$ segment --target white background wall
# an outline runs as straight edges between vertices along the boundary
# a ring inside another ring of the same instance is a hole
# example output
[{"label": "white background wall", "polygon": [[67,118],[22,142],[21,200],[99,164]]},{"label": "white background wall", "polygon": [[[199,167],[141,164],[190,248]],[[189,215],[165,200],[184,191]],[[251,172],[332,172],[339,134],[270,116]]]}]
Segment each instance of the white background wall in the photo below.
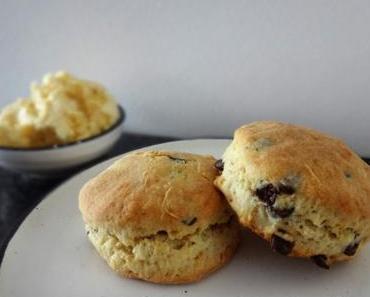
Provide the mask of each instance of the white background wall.
[{"label": "white background wall", "polygon": [[102,82],[116,96],[127,111],[126,130],[185,137],[210,136],[230,136],[233,130],[240,124],[259,119],[276,119],[304,124],[330,132],[344,138],[359,152],[370,156],[370,1],[275,1],[213,1],[209,0],[159,1],[75,1],[34,1],[0,0],[0,105],[4,105],[17,97],[26,95],[29,82],[40,78],[44,73],[64,69],[83,77]]}]

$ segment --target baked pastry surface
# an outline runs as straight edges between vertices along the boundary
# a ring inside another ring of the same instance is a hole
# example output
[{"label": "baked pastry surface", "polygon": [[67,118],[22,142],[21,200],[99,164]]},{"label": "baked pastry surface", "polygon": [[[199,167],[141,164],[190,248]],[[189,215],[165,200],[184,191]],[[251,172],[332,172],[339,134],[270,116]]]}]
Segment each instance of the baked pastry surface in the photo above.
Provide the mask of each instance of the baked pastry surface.
[{"label": "baked pastry surface", "polygon": [[215,181],[215,185],[224,193],[242,224],[268,241],[274,250],[285,255],[299,257],[309,257],[321,267],[328,268],[331,263],[352,258],[368,239],[370,234],[370,173],[369,166],[339,139],[311,129],[278,122],[262,121],[253,123],[241,127],[235,131],[234,139],[223,155],[222,161],[217,164],[222,173]]},{"label": "baked pastry surface", "polygon": [[122,275],[158,283],[182,283],[196,281],[225,264],[232,256],[239,242],[239,225],[225,198],[213,185],[214,179],[219,172],[213,167],[215,160],[212,156],[202,156],[185,153],[155,151],[128,154],[86,184],[80,192],[79,203],[89,238],[99,253],[113,269]]}]

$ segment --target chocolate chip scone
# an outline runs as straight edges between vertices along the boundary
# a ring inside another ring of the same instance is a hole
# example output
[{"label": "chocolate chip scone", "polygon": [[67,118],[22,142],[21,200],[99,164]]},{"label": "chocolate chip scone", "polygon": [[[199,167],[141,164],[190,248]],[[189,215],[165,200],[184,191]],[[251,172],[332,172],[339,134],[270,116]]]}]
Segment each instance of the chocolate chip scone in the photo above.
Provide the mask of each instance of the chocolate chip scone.
[{"label": "chocolate chip scone", "polygon": [[216,186],[222,191],[237,214],[241,223],[270,243],[273,250],[287,256],[311,258],[317,265],[327,269],[335,261],[351,259],[370,237],[370,173],[369,166],[344,144],[341,140],[307,128],[283,123],[263,121],[243,126],[235,131],[234,139],[223,155],[222,161],[216,162],[216,166],[222,173],[215,181]]},{"label": "chocolate chip scone", "polygon": [[80,207],[86,226],[88,237],[99,253],[113,269],[123,276],[159,283],[185,283],[199,280],[225,264],[233,255],[239,241],[239,225],[231,209],[222,194],[214,187],[213,182],[218,173],[214,166],[215,158],[184,153],[150,151],[128,154],[86,184],[81,191],[79,199]]}]

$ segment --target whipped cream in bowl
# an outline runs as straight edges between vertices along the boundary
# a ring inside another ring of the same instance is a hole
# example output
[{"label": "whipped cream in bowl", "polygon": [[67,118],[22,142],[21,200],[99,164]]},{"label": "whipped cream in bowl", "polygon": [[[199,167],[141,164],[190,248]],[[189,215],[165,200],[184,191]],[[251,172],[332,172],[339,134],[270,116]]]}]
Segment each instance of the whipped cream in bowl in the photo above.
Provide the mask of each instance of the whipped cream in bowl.
[{"label": "whipped cream in bowl", "polygon": [[61,71],[54,74],[46,74],[40,84],[32,83],[30,90],[30,95],[26,98],[22,98],[4,108],[0,113],[0,165],[7,168],[24,172],[39,173],[62,170],[80,165],[98,157],[107,152],[121,136],[123,120],[125,116],[124,111],[102,85],[97,83],[77,78],[66,72]]}]

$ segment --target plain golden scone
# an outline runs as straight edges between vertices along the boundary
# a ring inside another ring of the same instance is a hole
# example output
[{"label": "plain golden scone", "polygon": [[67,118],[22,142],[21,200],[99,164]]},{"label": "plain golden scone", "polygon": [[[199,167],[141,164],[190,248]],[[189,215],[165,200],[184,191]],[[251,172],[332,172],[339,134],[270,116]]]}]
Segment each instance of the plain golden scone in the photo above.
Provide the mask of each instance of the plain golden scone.
[{"label": "plain golden scone", "polygon": [[215,184],[225,195],[238,216],[241,223],[271,243],[273,249],[282,254],[295,257],[310,257],[315,263],[324,268],[328,268],[331,263],[352,258],[370,237],[370,167],[340,140],[325,134],[303,127],[278,122],[262,121],[243,126],[236,130],[232,142],[223,155],[222,161],[215,163],[223,173],[215,180]]},{"label": "plain golden scone", "polygon": [[218,173],[214,166],[215,159],[210,156],[202,156],[186,153],[155,151],[129,153],[83,186],[79,198],[79,204],[89,238],[99,253],[113,270],[126,277],[135,278],[157,283],[184,283],[196,281],[224,265],[233,255],[239,241],[239,225],[226,200],[213,184],[215,178]]}]

